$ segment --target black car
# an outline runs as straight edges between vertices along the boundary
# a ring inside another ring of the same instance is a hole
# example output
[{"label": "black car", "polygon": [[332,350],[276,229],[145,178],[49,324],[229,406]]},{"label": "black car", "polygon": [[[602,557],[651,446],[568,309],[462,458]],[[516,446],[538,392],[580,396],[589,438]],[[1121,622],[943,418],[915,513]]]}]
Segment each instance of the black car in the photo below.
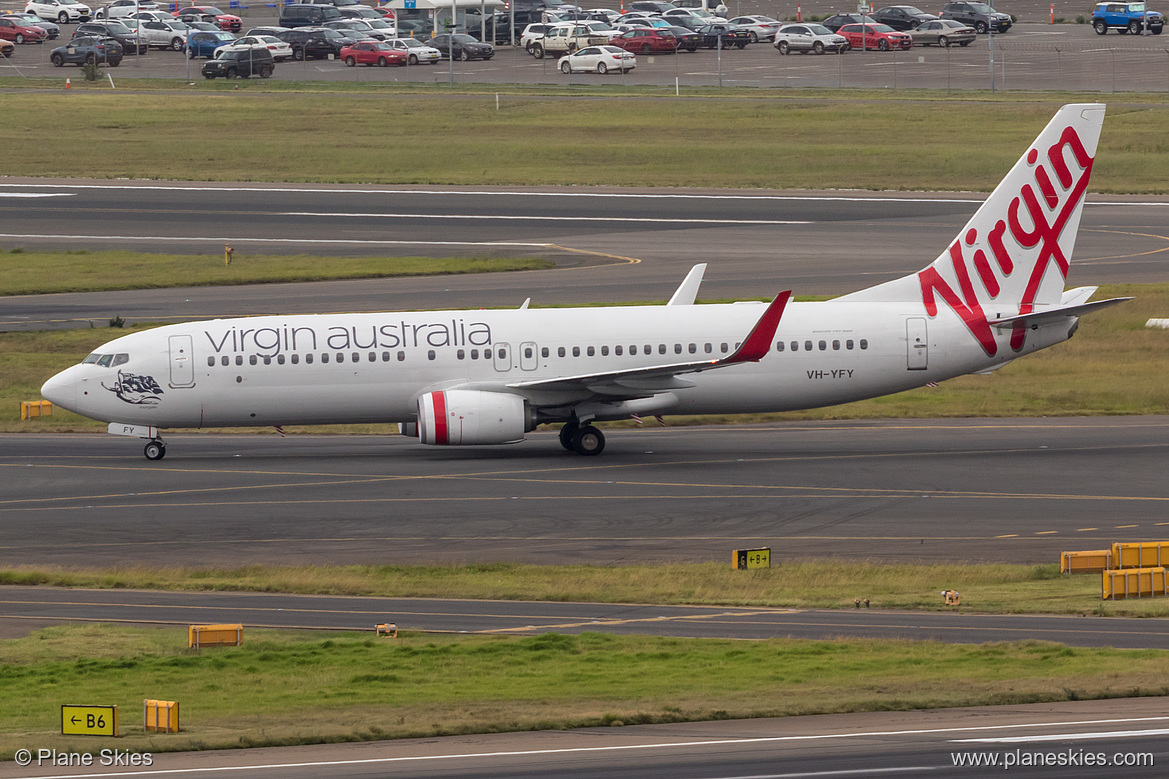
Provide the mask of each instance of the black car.
[{"label": "black car", "polygon": [[202,65],[201,72],[206,79],[221,77],[228,79],[245,78],[256,75],[266,79],[271,76],[275,68],[274,58],[270,50],[258,47],[254,48],[228,50],[220,49],[214,58]]},{"label": "black car", "polygon": [[841,27],[847,24],[860,24],[864,23],[873,24],[880,24],[875,18],[857,13],[845,13],[832,16],[819,23],[835,33],[837,33]]},{"label": "black car", "polygon": [[955,20],[975,29],[976,33],[981,34],[991,31],[998,33],[1006,32],[1013,24],[1012,18],[1007,14],[994,11],[987,3],[979,2],[949,2],[941,9],[940,18]]},{"label": "black car", "polygon": [[276,37],[290,44],[294,60],[338,58],[342,48],[357,41],[344,35],[335,30],[320,28],[299,28],[279,33]]},{"label": "black car", "polygon": [[695,52],[704,42],[702,35],[687,27],[675,25],[667,28],[674,35],[677,40],[677,49]]},{"label": "black car", "polygon": [[914,6],[887,6],[876,11],[872,16],[879,22],[899,31],[907,31],[916,29],[923,22],[938,20],[938,16],[924,12]]},{"label": "black car", "polygon": [[702,37],[702,44],[708,48],[715,48],[719,46],[721,41],[721,47],[725,49],[735,47],[743,49],[751,42],[750,32],[735,25],[721,24],[706,24],[694,31]]},{"label": "black car", "polygon": [[439,35],[428,41],[429,45],[437,49],[443,54],[444,58],[451,57],[465,61],[475,59],[489,60],[494,56],[495,50],[491,44],[479,42],[470,35],[462,34],[443,34]]},{"label": "black car", "polygon": [[57,67],[62,67],[65,63],[80,65],[88,63],[95,64],[107,64],[115,68],[122,62],[123,52],[121,45],[113,38],[97,36],[82,36],[74,37],[67,45],[53,49],[50,55],[50,61]]},{"label": "black car", "polygon": [[113,38],[121,45],[124,54],[146,54],[149,50],[148,44],[140,39],[134,31],[117,21],[104,21],[100,22],[87,22],[79,24],[72,34],[74,39],[83,36],[93,36]]}]

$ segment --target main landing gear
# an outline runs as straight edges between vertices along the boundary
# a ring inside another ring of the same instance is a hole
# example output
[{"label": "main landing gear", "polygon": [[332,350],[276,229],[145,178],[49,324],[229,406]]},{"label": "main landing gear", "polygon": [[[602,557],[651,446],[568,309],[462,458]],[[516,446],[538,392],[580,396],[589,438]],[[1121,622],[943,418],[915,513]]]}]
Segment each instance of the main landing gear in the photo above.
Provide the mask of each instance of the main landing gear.
[{"label": "main landing gear", "polygon": [[166,445],[161,439],[155,439],[150,441],[145,445],[144,452],[145,457],[149,460],[154,461],[160,460],[164,458],[166,453]]},{"label": "main landing gear", "polygon": [[575,421],[565,423],[559,434],[561,445],[567,450],[586,456],[594,456],[600,454],[605,446],[605,439],[603,433],[597,428],[588,424],[582,426]]}]

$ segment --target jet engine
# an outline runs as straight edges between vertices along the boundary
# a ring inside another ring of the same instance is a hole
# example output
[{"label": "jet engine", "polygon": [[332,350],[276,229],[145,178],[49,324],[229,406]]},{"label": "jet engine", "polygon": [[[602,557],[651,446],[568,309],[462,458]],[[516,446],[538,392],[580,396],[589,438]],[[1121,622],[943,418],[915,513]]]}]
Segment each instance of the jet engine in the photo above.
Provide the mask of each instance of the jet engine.
[{"label": "jet engine", "polygon": [[418,400],[418,433],[421,443],[429,445],[487,445],[513,443],[523,440],[526,432],[535,429],[534,411],[528,408],[526,400],[519,395],[471,390],[449,390],[424,393]]}]

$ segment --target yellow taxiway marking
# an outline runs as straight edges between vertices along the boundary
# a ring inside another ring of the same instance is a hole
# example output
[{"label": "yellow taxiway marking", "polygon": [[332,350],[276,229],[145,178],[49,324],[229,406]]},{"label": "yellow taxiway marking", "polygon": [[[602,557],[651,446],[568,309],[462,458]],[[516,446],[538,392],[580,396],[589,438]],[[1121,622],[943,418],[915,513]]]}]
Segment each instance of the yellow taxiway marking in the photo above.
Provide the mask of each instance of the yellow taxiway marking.
[{"label": "yellow taxiway marking", "polygon": [[1077,529],[1076,533],[1077,532],[1095,531],[1099,529],[1098,528],[1092,527],[1090,528],[1083,528]]},{"label": "yellow taxiway marking", "polygon": [[1127,529],[1139,527],[1139,525],[1133,524],[1127,525],[1114,526],[1115,529]]},{"label": "yellow taxiway marking", "polygon": [[994,536],[995,539],[999,539],[1012,538],[1018,537],[1018,534],[1006,534],[1002,535]]},{"label": "yellow taxiway marking", "polygon": [[1033,534],[1035,535],[1039,535],[1056,534],[1060,531],[1037,531]]}]

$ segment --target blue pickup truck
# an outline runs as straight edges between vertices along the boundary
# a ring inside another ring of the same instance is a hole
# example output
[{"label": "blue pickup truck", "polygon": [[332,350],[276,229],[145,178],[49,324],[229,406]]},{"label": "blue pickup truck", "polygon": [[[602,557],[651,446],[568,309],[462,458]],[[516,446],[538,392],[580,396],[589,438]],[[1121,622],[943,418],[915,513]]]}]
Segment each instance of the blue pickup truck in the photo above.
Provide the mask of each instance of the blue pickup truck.
[{"label": "blue pickup truck", "polygon": [[1144,2],[1125,3],[1121,2],[1101,2],[1096,5],[1092,18],[1092,24],[1098,35],[1105,35],[1110,27],[1122,34],[1130,33],[1136,35],[1142,33],[1147,25],[1149,31],[1156,35],[1161,34],[1164,24],[1164,15],[1160,12],[1148,10]]}]

